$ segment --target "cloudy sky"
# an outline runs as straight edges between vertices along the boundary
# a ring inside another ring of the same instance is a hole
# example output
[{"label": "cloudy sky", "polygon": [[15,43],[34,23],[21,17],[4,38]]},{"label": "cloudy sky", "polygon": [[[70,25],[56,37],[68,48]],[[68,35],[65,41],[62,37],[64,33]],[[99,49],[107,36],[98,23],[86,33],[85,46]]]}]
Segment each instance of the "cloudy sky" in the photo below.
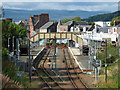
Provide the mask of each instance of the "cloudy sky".
[{"label": "cloudy sky", "polygon": [[[62,2],[58,2],[58,0],[57,1],[57,2],[54,0],[39,0],[41,1],[36,0],[33,2],[30,1],[31,0],[20,0],[19,2],[16,0],[9,0],[9,3],[8,0],[4,0],[3,2],[2,0],[2,4],[5,9],[20,9],[31,10],[44,9],[48,9],[63,10],[78,10],[93,11],[108,11],[113,12],[118,10],[118,1],[120,0],[108,0],[108,2],[106,1],[107,2],[103,2],[106,0],[97,0],[97,2],[93,2],[93,0],[59,0]],[[25,2],[24,2],[22,1],[27,1]],[[30,2],[26,2],[28,1]],[[65,1],[67,2],[64,2]],[[82,2],[83,1],[85,2]]]}]

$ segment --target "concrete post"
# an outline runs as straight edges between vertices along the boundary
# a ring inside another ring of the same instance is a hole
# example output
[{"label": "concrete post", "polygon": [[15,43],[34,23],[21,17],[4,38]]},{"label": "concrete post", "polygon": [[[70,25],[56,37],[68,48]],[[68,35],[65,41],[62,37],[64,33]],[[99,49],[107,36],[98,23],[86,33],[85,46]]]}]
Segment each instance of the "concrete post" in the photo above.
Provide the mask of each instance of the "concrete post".
[{"label": "concrete post", "polygon": [[97,68],[95,68],[95,82],[97,82]]}]

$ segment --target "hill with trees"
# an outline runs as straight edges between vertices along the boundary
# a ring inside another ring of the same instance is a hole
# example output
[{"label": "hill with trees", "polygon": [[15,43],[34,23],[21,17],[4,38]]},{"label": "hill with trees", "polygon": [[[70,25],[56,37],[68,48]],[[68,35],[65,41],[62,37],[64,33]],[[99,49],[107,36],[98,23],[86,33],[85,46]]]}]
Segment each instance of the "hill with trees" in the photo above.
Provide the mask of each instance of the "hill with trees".
[{"label": "hill with trees", "polygon": [[111,26],[115,25],[114,24],[115,19],[116,20],[120,20],[120,16],[113,18],[111,22]]},{"label": "hill with trees", "polygon": [[120,16],[120,11],[116,11],[116,12],[106,14],[102,14],[94,16],[84,19],[83,20],[88,22],[101,21],[110,21],[114,18]]},{"label": "hill with trees", "polygon": [[60,22],[65,23],[69,21],[73,21],[71,20],[76,21],[81,21],[83,20],[79,17],[75,17],[71,19],[64,19]]}]

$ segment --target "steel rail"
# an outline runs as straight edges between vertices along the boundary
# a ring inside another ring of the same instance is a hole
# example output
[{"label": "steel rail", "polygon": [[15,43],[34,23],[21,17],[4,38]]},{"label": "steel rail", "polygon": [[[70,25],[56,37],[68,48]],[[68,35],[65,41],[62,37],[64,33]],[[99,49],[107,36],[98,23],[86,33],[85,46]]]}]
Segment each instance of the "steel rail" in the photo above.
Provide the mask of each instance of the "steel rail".
[{"label": "steel rail", "polygon": [[70,62],[73,67],[76,74],[78,78],[85,88],[89,89],[88,85],[82,80],[75,68],[75,66],[72,59],[71,58],[70,54],[67,49],[67,52]]},{"label": "steel rail", "polygon": [[47,54],[47,55],[44,60],[43,64],[40,65],[43,71],[44,73],[45,71],[45,73],[57,86],[61,89],[63,89],[51,76],[48,72],[46,68],[44,66],[45,63],[49,54],[51,50],[52,49],[50,49]]},{"label": "steel rail", "polygon": [[[49,83],[42,78],[42,76],[39,76],[40,79],[51,89],[52,88]],[[37,75],[39,75],[39,72],[37,66],[39,62],[40,64],[41,60],[38,60],[38,61],[35,65]],[[46,49],[44,52],[43,50],[42,56],[46,53]],[[42,58],[43,57],[39,58],[42,59]]]},{"label": "steel rail", "polygon": [[70,73],[69,70],[66,57],[65,56],[65,52],[63,48],[63,52],[64,58],[66,60],[64,60],[66,64],[67,72],[69,78],[72,84],[75,88],[75,89],[79,90],[77,86],[73,80],[73,78],[72,78]]}]

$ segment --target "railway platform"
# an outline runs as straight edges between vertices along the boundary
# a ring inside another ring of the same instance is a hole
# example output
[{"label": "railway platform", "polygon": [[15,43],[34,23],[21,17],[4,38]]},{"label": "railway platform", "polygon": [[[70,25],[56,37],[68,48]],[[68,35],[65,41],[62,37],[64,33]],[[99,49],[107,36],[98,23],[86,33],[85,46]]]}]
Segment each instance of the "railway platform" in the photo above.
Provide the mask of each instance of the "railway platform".
[{"label": "railway platform", "polygon": [[83,73],[88,73],[93,71],[93,66],[89,64],[89,57],[87,56],[82,56],[82,54],[80,50],[78,49],[80,48],[70,47],[69,48],[69,49],[74,59],[78,65],[80,69],[81,69]]},{"label": "railway platform", "polygon": [[[36,47],[38,48],[34,48],[30,50],[30,55],[33,56],[33,61],[35,58],[42,49],[43,48],[45,47]],[[19,61],[27,62],[27,58],[29,58],[29,56],[27,55],[23,55],[19,57]]]}]

